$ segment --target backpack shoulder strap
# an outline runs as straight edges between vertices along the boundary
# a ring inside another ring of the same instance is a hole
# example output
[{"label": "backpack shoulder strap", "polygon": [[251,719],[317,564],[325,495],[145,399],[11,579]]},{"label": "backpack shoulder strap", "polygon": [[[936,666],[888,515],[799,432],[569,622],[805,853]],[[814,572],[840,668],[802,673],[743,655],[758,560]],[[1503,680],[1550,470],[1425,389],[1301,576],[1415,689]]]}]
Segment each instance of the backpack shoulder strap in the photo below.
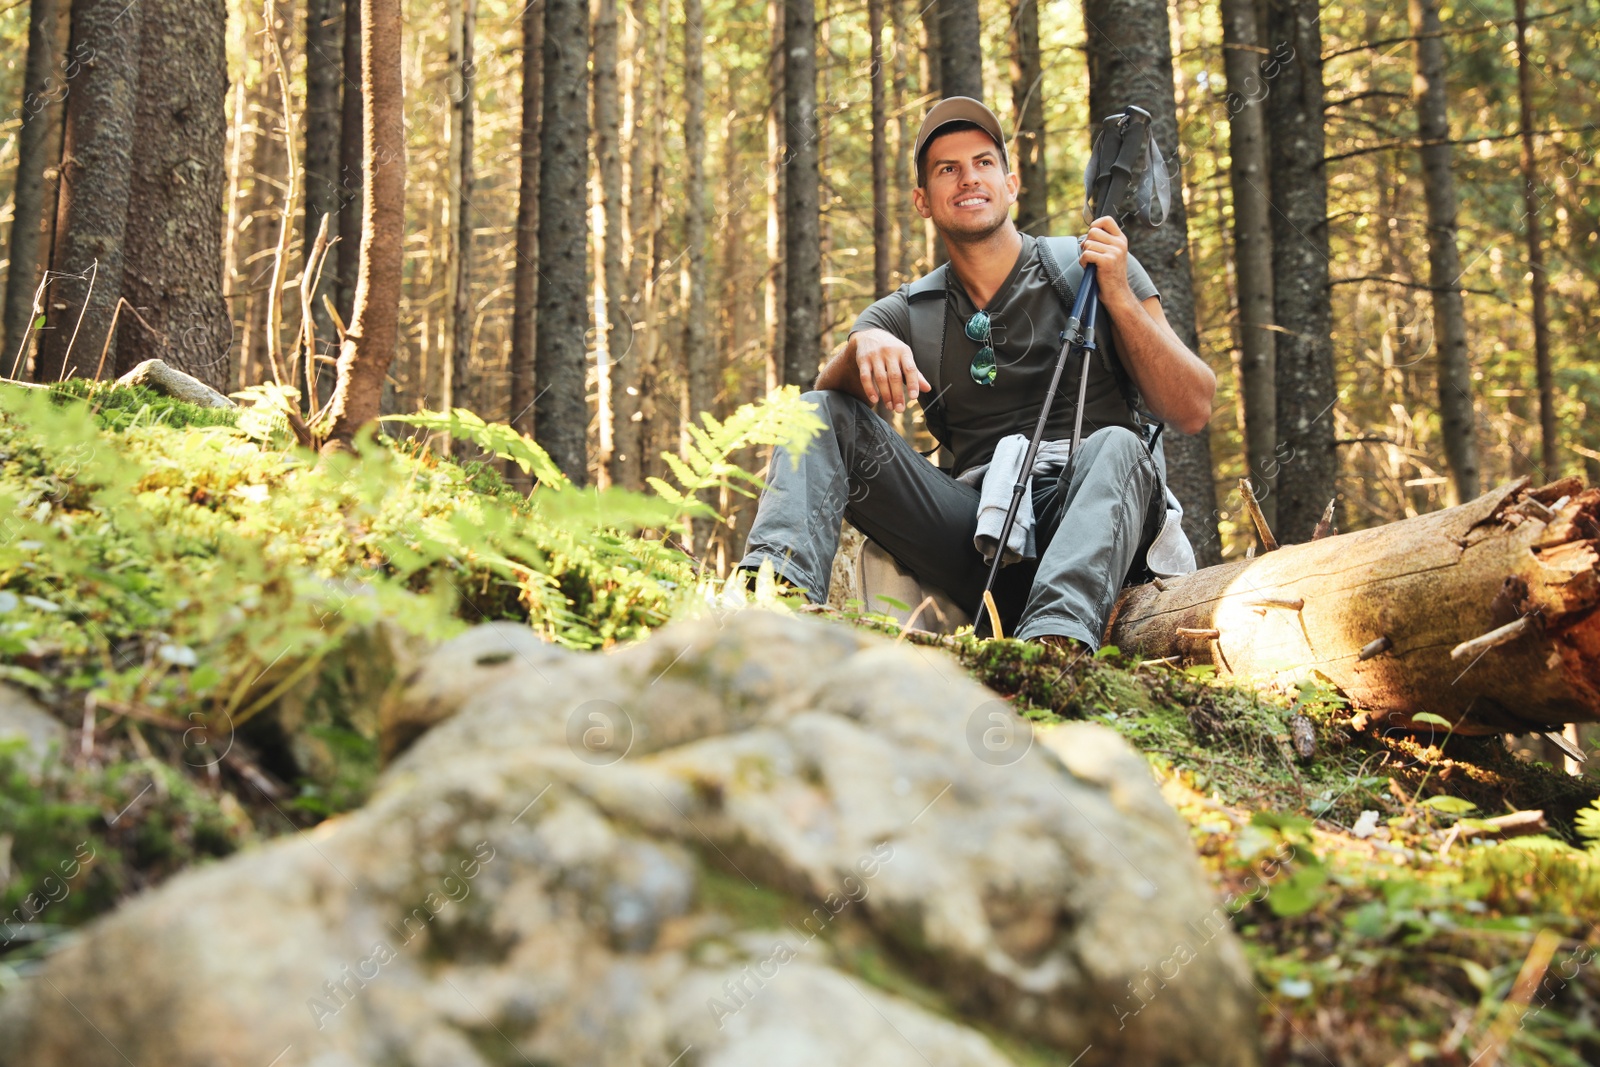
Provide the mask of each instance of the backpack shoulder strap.
[{"label": "backpack shoulder strap", "polygon": [[910,326],[909,346],[919,369],[932,387],[931,400],[924,407],[924,415],[929,431],[942,446],[949,440],[943,397],[942,369],[947,300],[948,262],[907,286]]}]

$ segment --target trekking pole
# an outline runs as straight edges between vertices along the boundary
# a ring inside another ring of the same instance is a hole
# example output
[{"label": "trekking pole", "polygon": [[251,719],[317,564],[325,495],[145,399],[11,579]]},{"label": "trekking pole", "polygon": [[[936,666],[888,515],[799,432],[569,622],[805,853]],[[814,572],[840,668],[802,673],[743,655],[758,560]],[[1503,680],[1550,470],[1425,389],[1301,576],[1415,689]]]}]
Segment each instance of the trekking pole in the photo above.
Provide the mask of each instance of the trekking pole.
[{"label": "trekking pole", "polygon": [[[974,614],[974,636],[981,636],[990,597],[1032,471],[1064,369],[1074,348],[1082,352],[1082,358],[1074,427],[1065,475],[1069,486],[1080,443],[1089,364],[1096,346],[1094,337],[1099,308],[1096,264],[1085,267],[1066,328],[1060,335],[1062,346],[1015,484],[979,604]],[[1092,177],[1098,193],[1093,214],[1097,219],[1119,204],[1131,184],[1151,116],[1142,109],[1130,105],[1124,113],[1108,117],[1102,125],[1102,152],[1097,154],[1106,170]]]}]

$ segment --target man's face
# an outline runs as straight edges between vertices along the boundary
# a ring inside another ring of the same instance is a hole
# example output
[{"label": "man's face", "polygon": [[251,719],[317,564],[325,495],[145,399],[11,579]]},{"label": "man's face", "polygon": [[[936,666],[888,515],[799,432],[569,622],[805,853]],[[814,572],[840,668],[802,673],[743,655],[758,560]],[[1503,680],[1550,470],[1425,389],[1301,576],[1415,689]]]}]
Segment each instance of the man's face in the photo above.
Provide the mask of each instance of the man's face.
[{"label": "man's face", "polygon": [[939,135],[926,148],[925,186],[913,190],[913,202],[922,217],[930,219],[948,241],[967,242],[982,240],[1003,226],[1018,195],[1019,178],[1003,169],[999,148],[983,130],[965,129]]}]

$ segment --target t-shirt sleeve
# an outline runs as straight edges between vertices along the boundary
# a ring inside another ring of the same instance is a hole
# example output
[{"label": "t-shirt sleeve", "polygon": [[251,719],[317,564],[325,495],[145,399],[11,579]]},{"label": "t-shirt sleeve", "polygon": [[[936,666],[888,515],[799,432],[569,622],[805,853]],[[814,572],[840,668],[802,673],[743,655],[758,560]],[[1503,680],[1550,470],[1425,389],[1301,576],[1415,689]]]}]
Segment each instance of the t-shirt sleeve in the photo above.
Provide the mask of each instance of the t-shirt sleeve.
[{"label": "t-shirt sleeve", "polygon": [[867,329],[882,329],[892,334],[906,344],[910,344],[910,324],[908,287],[903,285],[897,290],[874,302],[860,314],[850,330],[851,334]]},{"label": "t-shirt sleeve", "polygon": [[1146,270],[1133,254],[1129,253],[1127,260],[1126,275],[1131,288],[1136,298],[1141,302],[1153,296],[1159,298],[1160,294],[1153,281]]}]

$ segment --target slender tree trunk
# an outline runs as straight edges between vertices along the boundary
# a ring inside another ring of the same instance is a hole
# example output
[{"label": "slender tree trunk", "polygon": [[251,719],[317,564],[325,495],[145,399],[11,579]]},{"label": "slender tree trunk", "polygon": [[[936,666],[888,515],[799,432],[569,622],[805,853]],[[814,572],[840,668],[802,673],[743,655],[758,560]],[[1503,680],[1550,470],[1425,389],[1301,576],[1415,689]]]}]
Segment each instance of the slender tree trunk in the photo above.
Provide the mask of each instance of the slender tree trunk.
[{"label": "slender tree trunk", "polygon": [[783,128],[785,55],[783,46],[784,30],[784,10],[781,0],[768,0],[767,9],[771,50],[769,60],[770,99],[767,114],[767,145],[766,200],[767,208],[766,249],[768,266],[764,281],[764,306],[767,331],[767,390],[771,390],[784,383],[784,321],[781,309],[786,306],[784,249],[786,236],[783,231],[785,194],[784,189]]},{"label": "slender tree trunk", "polygon": [[1280,328],[1275,341],[1277,408],[1277,538],[1281,544],[1308,540],[1336,491],[1337,459],[1332,408],[1337,399],[1332,352],[1320,21],[1317,0],[1275,0],[1269,5],[1266,42],[1269,64],[1262,73],[1269,83],[1265,116],[1269,130],[1269,177],[1274,206],[1271,230],[1275,322]]},{"label": "slender tree trunk", "polygon": [[983,100],[981,22],[978,0],[940,0],[938,8],[941,52],[940,72],[941,80],[940,88],[943,96],[965,96]]},{"label": "slender tree trunk", "polygon": [[1547,279],[1544,265],[1533,131],[1531,88],[1531,67],[1528,53],[1526,0],[1516,0],[1516,42],[1518,61],[1519,114],[1521,148],[1520,167],[1523,184],[1530,279],[1537,383],[1540,409],[1542,478],[1548,480],[1560,477],[1562,469],[1555,415],[1547,306]]},{"label": "slender tree trunk", "polygon": [[359,275],[363,202],[363,103],[359,87],[361,83],[362,0],[344,0],[340,143],[339,153],[340,195],[338,230],[341,237],[336,256],[337,308],[347,324],[353,314],[355,292]]},{"label": "slender tree trunk", "polygon": [[783,383],[809,387],[818,370],[821,338],[821,246],[816,104],[815,0],[785,0],[785,175],[786,274],[785,295],[785,334]]},{"label": "slender tree trunk", "polygon": [[585,203],[588,100],[588,13],[584,0],[545,0],[543,110],[541,133],[539,246],[542,275],[538,301],[540,339],[536,359],[537,382],[535,438],[574,484],[587,484],[586,336],[589,324],[585,294],[587,282],[586,229],[581,205]]},{"label": "slender tree trunk", "polygon": [[[339,236],[341,186],[340,171],[343,66],[344,0],[307,0],[305,131],[303,162],[305,174],[305,207],[302,248],[302,270],[310,268],[309,258],[323,218],[328,217],[329,241]],[[336,352],[338,338],[323,298],[334,299],[337,292],[337,256],[329,256],[312,296],[312,319],[317,355]],[[314,411],[331,395],[332,377],[317,370],[315,390],[308,385],[307,401]]]},{"label": "slender tree trunk", "polygon": [[1050,229],[1043,93],[1037,0],[1013,0],[1011,23],[1011,68],[1015,143],[1014,164],[1021,182],[1017,207],[1017,227],[1023,232],[1044,236]]},{"label": "slender tree trunk", "polygon": [[888,165],[884,52],[883,45],[885,0],[868,0],[870,45],[871,147],[874,266],[874,298],[883,297],[890,289],[892,257],[888,187]]},{"label": "slender tree trunk", "polygon": [[[1151,113],[1156,140],[1171,169],[1177,166],[1178,133],[1173,85],[1172,41],[1166,5],[1152,0],[1101,0],[1085,7],[1090,88],[1090,114],[1097,119],[1121,110],[1128,103],[1140,105]],[[1188,250],[1187,218],[1176,173],[1170,214],[1161,228],[1134,227],[1129,234],[1130,249],[1148,271],[1161,295],[1164,313],[1175,332],[1194,351],[1199,352]],[[1215,521],[1215,491],[1208,429],[1189,436],[1170,428],[1164,433],[1169,485],[1184,506],[1184,530],[1195,547],[1201,567],[1220,561],[1220,544]]]},{"label": "slender tree trunk", "polygon": [[644,324],[639,370],[639,381],[641,477],[659,476],[665,444],[663,425],[667,420],[663,411],[659,353],[662,333],[661,289],[665,242],[662,201],[665,195],[664,150],[665,129],[667,12],[661,8],[650,34],[651,84],[649,97],[650,127],[648,151],[649,180],[646,246],[648,250],[644,286]]},{"label": "slender tree trunk", "polygon": [[623,182],[620,140],[618,69],[618,14],[616,0],[598,0],[594,29],[593,98],[595,143],[601,227],[596,245],[596,320],[600,327],[598,347],[604,358],[600,470],[607,483],[626,484],[629,456],[637,450],[631,438],[633,403],[627,391],[632,384],[632,330],[623,305],[626,282],[624,267]]},{"label": "slender tree trunk", "polygon": [[[705,113],[704,64],[702,50],[704,33],[702,0],[684,0],[685,63],[684,68],[685,118],[684,127],[686,172],[684,217],[686,249],[683,293],[685,312],[683,341],[688,397],[687,419],[698,424],[701,413],[714,413],[717,389],[717,353],[711,338],[706,290]],[[693,524],[693,550],[703,561],[709,558],[707,550],[714,526],[710,518],[697,518]],[[715,493],[704,494],[704,503],[716,505]]]},{"label": "slender tree trunk", "polygon": [[146,359],[159,358],[218,389],[226,389],[232,328],[222,290],[221,228],[225,182],[226,11],[223,0],[141,0],[145,9],[138,103],[134,121],[138,139],[128,205],[122,292],[144,321],[121,321],[116,348],[119,375]]},{"label": "slender tree trunk", "polygon": [[330,403],[329,440],[347,445],[359,429],[379,417],[384,380],[398,343],[398,315],[402,283],[405,189],[405,159],[400,0],[361,0],[363,129],[364,140],[363,223],[361,233],[361,262],[352,321],[339,360],[337,385]]},{"label": "slender tree trunk", "polygon": [[1409,8],[1417,68],[1413,92],[1418,125],[1423,182],[1428,218],[1428,239],[1441,428],[1458,504],[1477,496],[1479,487],[1479,460],[1475,436],[1473,391],[1461,286],[1462,270],[1457,242],[1457,202],[1452,171],[1445,70],[1447,61],[1437,0],[1410,0]]},{"label": "slender tree trunk", "polygon": [[524,7],[521,14],[522,58],[520,168],[516,230],[516,259],[513,282],[513,315],[510,360],[510,424],[520,432],[531,437],[534,432],[534,400],[536,393],[536,350],[539,249],[538,243],[540,131],[542,118],[543,2],[538,0]]},{"label": "slender tree trunk", "polygon": [[894,192],[889,211],[898,222],[893,284],[905,283],[912,277],[913,212],[910,208],[909,192],[912,181],[909,164],[911,140],[906,104],[911,92],[908,67],[910,51],[905,15],[905,0],[889,0],[889,7],[893,47],[893,86],[892,109],[895,115],[895,143],[892,155],[892,183]]},{"label": "slender tree trunk", "polygon": [[1240,357],[1239,370],[1247,466],[1269,526],[1276,526],[1276,346],[1274,334],[1270,188],[1266,165],[1266,129],[1260,97],[1263,90],[1256,0],[1221,0],[1225,67],[1228,85],[1229,145]]},{"label": "slender tree trunk", "polygon": [[34,299],[48,262],[50,237],[55,219],[57,182],[46,178],[47,171],[56,173],[61,158],[64,104],[69,88],[69,77],[81,70],[82,62],[66,59],[70,21],[66,0],[31,0],[27,52],[23,77],[8,268],[0,333],[0,374],[19,377],[26,372],[35,316]]},{"label": "slender tree trunk", "polygon": [[94,63],[85,63],[67,99],[61,181],[53,269],[61,274],[47,290],[45,332],[41,340],[42,382],[70,376],[94,377],[122,291],[124,243],[133,166],[133,131],[138,98],[141,35],[145,19],[143,5],[128,6],[121,0],[75,0],[72,15],[72,54],[94,54]]},{"label": "slender tree trunk", "polygon": [[450,82],[451,110],[449,155],[451,227],[448,237],[445,321],[446,341],[442,355],[443,406],[477,409],[471,377],[471,339],[472,319],[470,297],[473,209],[475,105],[475,64],[474,51],[476,0],[450,0],[452,21],[451,29]]},{"label": "slender tree trunk", "polygon": [[635,489],[643,485],[640,411],[642,334],[637,330],[647,314],[644,298],[648,266],[649,234],[649,198],[646,192],[646,179],[649,172],[646,81],[643,48],[647,39],[645,0],[631,0],[622,49],[627,80],[622,126],[627,135],[627,151],[622,154],[622,184],[626,197],[626,208],[620,215],[623,237],[620,248],[625,268],[625,296],[619,307],[621,338],[613,333],[614,342],[624,350],[620,362],[621,382],[614,378],[613,383],[623,394],[613,400],[614,434],[613,483]]},{"label": "slender tree trunk", "polygon": [[[921,22],[923,32],[922,69],[923,91],[930,104],[946,95],[943,87],[941,37],[941,23],[938,0],[934,0],[922,9]],[[931,270],[947,261],[948,257],[943,242],[930,218],[923,221],[926,266]],[[940,453],[941,461],[948,458],[944,453]]]}]

